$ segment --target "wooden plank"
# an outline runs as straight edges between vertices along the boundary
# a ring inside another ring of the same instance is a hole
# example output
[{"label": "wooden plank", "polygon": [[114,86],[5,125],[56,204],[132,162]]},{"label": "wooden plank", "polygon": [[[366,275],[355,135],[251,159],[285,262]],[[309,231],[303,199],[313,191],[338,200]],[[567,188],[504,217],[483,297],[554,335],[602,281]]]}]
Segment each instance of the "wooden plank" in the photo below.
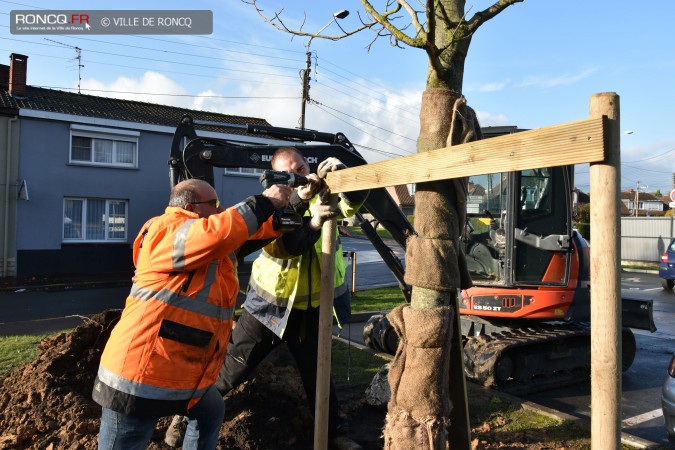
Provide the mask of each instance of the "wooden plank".
[{"label": "wooden plank", "polygon": [[601,161],[605,159],[603,142],[604,136],[604,119],[600,117],[580,120],[559,125],[502,136],[374,163],[329,173],[325,181],[333,193],[346,192],[412,183],[416,183],[485,174]]}]

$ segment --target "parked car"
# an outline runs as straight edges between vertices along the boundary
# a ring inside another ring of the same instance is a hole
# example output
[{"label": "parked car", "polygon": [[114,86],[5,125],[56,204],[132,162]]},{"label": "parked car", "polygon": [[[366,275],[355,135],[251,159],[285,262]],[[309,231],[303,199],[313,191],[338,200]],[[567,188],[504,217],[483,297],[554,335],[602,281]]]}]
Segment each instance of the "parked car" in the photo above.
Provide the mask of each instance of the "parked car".
[{"label": "parked car", "polygon": [[663,288],[666,290],[673,290],[675,283],[675,239],[673,239],[668,246],[668,247],[661,257],[660,263],[659,274]]},{"label": "parked car", "polygon": [[675,354],[674,352],[668,368],[668,375],[665,380],[662,392],[662,407],[666,430],[670,441],[671,442],[675,443]]}]

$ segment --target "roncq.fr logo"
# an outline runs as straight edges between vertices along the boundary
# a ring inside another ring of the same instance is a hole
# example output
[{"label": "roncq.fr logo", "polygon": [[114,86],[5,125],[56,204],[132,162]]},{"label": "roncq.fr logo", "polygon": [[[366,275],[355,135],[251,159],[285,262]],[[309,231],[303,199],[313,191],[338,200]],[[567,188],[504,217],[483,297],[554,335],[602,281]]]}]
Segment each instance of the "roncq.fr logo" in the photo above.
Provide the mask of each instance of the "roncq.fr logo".
[{"label": "roncq.fr logo", "polygon": [[82,25],[89,25],[89,14],[76,14],[76,13],[68,15],[64,14],[46,13],[21,13],[15,15],[15,25],[71,25],[75,24]]}]

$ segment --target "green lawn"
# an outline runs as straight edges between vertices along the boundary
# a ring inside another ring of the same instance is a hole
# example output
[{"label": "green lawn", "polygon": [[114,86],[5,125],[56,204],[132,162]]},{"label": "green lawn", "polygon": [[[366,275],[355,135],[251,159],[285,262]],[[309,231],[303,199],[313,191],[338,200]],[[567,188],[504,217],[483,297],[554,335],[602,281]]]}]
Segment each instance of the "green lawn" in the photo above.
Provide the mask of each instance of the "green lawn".
[{"label": "green lawn", "polygon": [[381,311],[390,310],[399,305],[405,303],[405,299],[401,291],[398,287],[389,287],[385,288],[372,289],[354,292],[351,303],[352,312]]},{"label": "green lawn", "polygon": [[15,368],[36,358],[40,352],[37,346],[42,339],[50,335],[45,334],[37,336],[18,336],[0,337],[0,378],[8,374]]}]

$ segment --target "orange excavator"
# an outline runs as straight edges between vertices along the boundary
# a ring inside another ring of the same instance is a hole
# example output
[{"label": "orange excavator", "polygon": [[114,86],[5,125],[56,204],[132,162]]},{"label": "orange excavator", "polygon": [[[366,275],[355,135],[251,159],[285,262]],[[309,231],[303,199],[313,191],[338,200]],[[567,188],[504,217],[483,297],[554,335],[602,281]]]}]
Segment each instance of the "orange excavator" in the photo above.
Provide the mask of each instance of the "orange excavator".
[{"label": "orange excavator", "polygon": [[[469,378],[484,385],[517,394],[527,393],[586,380],[590,372],[590,314],[591,292],[589,243],[573,228],[573,166],[559,166],[512,172],[481,175],[468,178],[467,223],[462,240],[468,266],[474,286],[461,292],[460,309],[466,373]],[[622,370],[627,370],[634,360],[637,347],[632,328],[655,331],[652,313],[652,300],[622,298]],[[374,316],[366,328],[366,342],[374,349],[394,354],[398,339],[384,316]]]},{"label": "orange excavator", "polygon": [[[573,166],[561,166],[506,173],[483,175],[469,178],[468,221],[464,239],[466,256],[474,286],[462,292],[460,308],[463,335],[468,337],[464,348],[467,375],[486,385],[494,385],[513,392],[538,390],[588,378],[590,366],[590,314],[591,292],[589,243],[572,227]],[[627,370],[633,362],[636,351],[636,341],[630,327],[655,331],[652,315],[652,301],[623,298],[622,302],[623,318],[622,343],[622,370]]]},{"label": "orange excavator", "polygon": [[[461,293],[460,310],[466,373],[474,381],[515,393],[529,392],[587,379],[590,368],[590,310],[591,294],[589,244],[572,226],[573,166],[560,166],[514,172],[480,175],[468,179],[467,221],[462,243],[474,286]],[[253,125],[246,126],[246,132],[276,139],[275,145],[251,144],[247,142],[197,137],[191,117],[185,117],[178,126],[173,141],[169,163],[171,184],[186,178],[202,178],[213,184],[213,167],[236,167],[270,169],[271,154],[281,146],[298,146],[309,161],[312,172],[327,157],[337,157],[350,167],[367,164],[344,134]],[[398,281],[404,298],[410,300],[411,287],[404,282],[404,265],[375,231],[379,225],[388,230],[397,244],[405,248],[407,238],[416,231],[384,188],[371,190],[362,211],[357,215],[362,229]],[[636,351],[635,338],[630,328],[655,331],[652,313],[652,301],[622,298],[622,357],[624,371],[632,364]],[[398,337],[384,315],[374,315],[364,329],[364,341],[373,349],[394,354],[398,344]],[[504,130],[495,130],[483,129],[485,136],[504,134]],[[499,127],[513,133],[515,127]]]}]

